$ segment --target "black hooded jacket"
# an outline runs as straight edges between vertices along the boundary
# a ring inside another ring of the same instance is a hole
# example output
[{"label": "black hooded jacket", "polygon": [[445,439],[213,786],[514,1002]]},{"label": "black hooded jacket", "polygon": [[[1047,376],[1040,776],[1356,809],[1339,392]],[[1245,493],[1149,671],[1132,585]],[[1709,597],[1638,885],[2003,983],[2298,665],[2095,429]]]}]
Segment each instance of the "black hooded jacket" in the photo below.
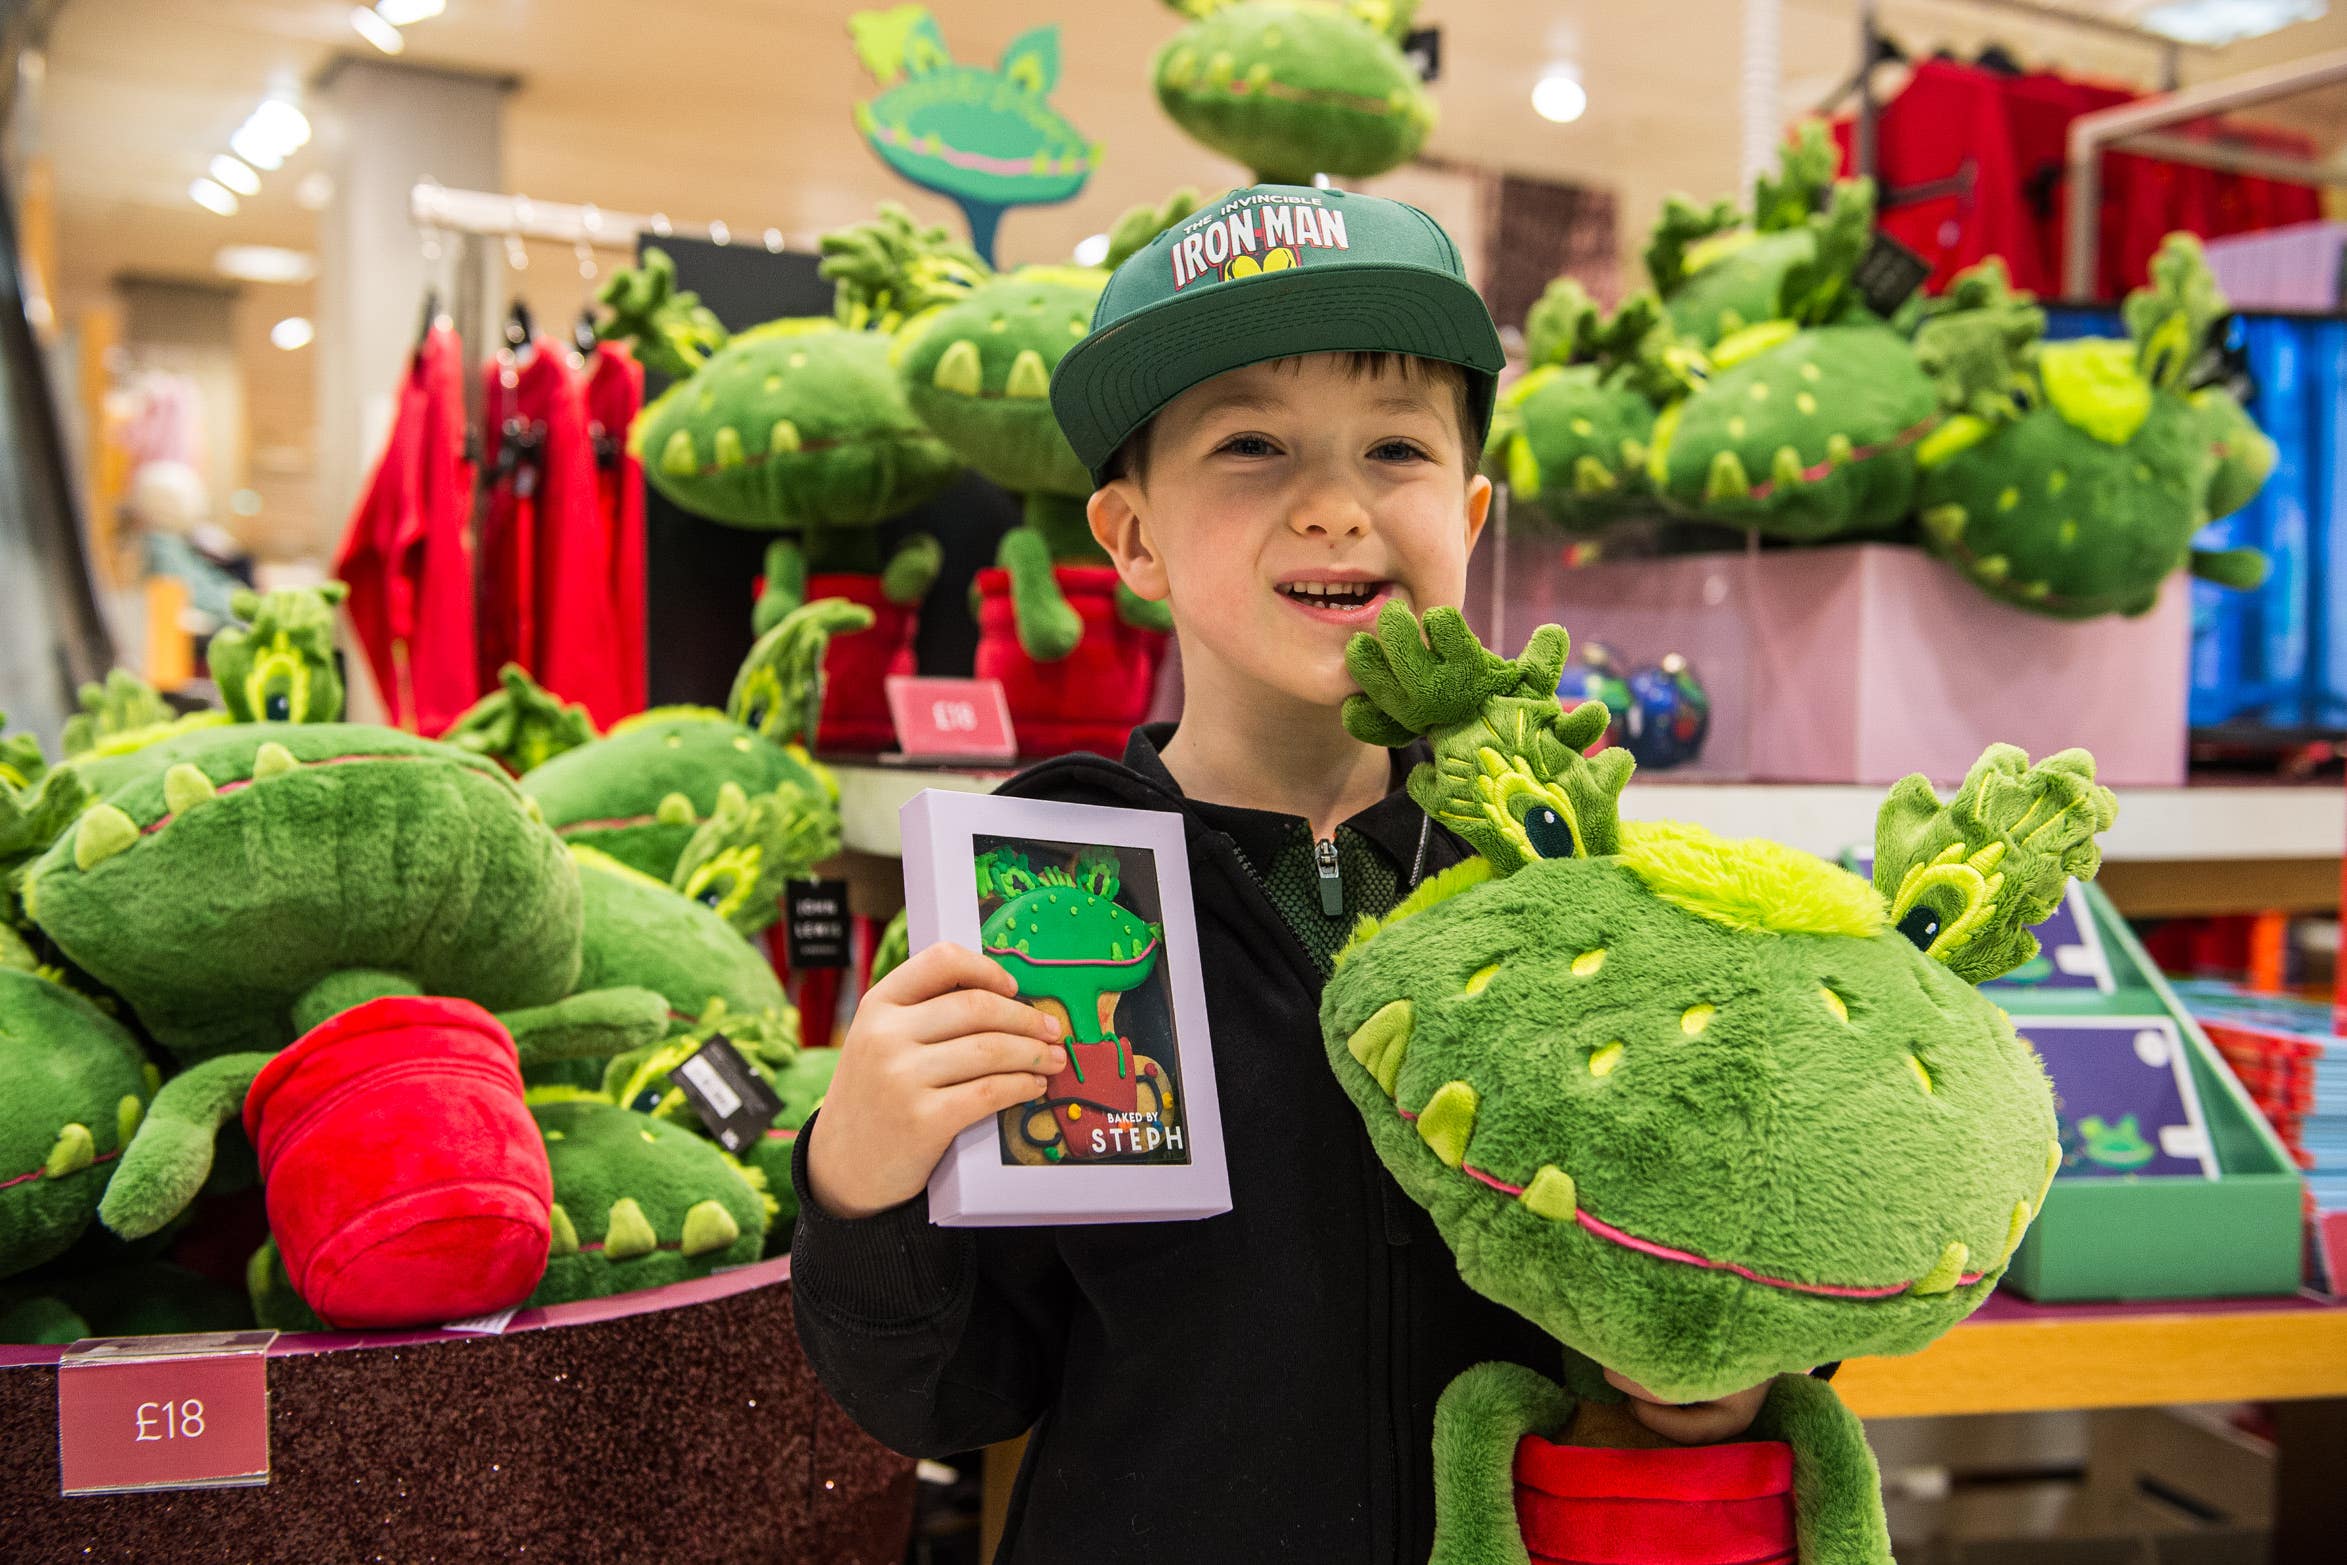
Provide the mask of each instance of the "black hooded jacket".
[{"label": "black hooded jacket", "polygon": [[[1527,1321],[1469,1291],[1429,1219],[1387,1176],[1323,1052],[1317,1013],[1326,965],[1301,936],[1290,868],[1314,847],[1302,818],[1188,801],[1159,758],[1171,725],[1136,730],[1122,765],[1091,756],[1064,757],[1021,773],[1004,794],[1184,814],[1233,1207],[1199,1221],[947,1230],[928,1224],[924,1199],[858,1221],[824,1217],[806,1190],[804,1133],[794,1173],[801,1210],[791,1252],[799,1337],[824,1384],[864,1429],[905,1454],[941,1457],[1032,1431],[999,1559],[1021,1565],[1183,1565],[1277,1559],[1420,1564],[1432,1546],[1432,1411],[1448,1380],[1477,1361],[1508,1358],[1556,1374],[1560,1350]],[[1397,788],[1336,832],[1347,884],[1335,934],[1468,852]]]}]

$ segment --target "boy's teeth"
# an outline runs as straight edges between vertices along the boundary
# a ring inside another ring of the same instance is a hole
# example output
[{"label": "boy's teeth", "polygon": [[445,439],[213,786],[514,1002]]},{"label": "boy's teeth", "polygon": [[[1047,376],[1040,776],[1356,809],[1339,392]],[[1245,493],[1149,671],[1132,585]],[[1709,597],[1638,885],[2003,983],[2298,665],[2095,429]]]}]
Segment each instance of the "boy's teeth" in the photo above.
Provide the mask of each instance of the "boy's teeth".
[{"label": "boy's teeth", "polygon": [[1336,606],[1358,605],[1368,602],[1383,584],[1370,582],[1296,582],[1287,584],[1281,589],[1289,595],[1306,601]]}]

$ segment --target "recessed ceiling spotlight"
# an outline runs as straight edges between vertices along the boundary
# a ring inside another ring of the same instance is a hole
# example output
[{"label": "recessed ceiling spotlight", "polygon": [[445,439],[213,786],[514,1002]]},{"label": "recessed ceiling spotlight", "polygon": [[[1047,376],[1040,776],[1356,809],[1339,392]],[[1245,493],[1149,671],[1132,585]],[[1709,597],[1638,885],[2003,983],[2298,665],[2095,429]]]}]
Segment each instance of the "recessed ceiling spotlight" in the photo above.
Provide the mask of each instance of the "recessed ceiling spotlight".
[{"label": "recessed ceiling spotlight", "polygon": [[192,182],[188,190],[189,197],[202,207],[224,217],[234,215],[238,210],[239,204],[236,196],[224,186],[209,177],[200,177]]},{"label": "recessed ceiling spotlight", "polygon": [[282,247],[263,245],[228,245],[218,248],[214,258],[215,269],[223,275],[245,281],[275,284],[296,284],[310,280],[316,275],[316,260],[312,254]]},{"label": "recessed ceiling spotlight", "polygon": [[395,26],[404,27],[442,14],[446,7],[446,0],[376,0],[375,11],[385,21]]},{"label": "recessed ceiling spotlight", "polygon": [[1588,105],[1587,93],[1575,75],[1562,68],[1552,68],[1537,82],[1532,91],[1532,102],[1536,112],[1545,119],[1555,123],[1570,123],[1582,117]]},{"label": "recessed ceiling spotlight", "polygon": [[405,41],[401,31],[372,8],[355,6],[349,14],[351,25],[368,42],[386,55],[396,55],[404,51]]},{"label": "recessed ceiling spotlight", "polygon": [[273,345],[282,350],[293,351],[309,345],[314,337],[314,327],[307,317],[293,316],[282,319],[271,328],[270,339]]},{"label": "recessed ceiling spotlight", "polygon": [[1102,263],[1109,252],[1111,241],[1108,233],[1096,233],[1076,242],[1072,256],[1078,265],[1096,267]]},{"label": "recessed ceiling spotlight", "polygon": [[233,156],[223,154],[214,156],[209,162],[209,171],[214,180],[241,196],[250,196],[258,193],[260,186],[259,177],[249,166]]}]

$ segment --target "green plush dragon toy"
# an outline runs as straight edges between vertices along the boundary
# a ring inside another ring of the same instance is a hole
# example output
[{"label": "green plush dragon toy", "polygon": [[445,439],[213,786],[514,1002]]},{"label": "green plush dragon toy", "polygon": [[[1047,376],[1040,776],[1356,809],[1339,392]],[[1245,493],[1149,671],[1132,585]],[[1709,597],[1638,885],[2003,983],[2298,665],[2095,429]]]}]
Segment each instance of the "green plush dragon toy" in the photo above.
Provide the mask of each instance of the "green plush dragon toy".
[{"label": "green plush dragon toy", "polygon": [[[1409,779],[1412,796],[1478,851],[1355,932],[1326,991],[1321,1015],[1330,1059],[1385,1164],[1446,1236],[1470,1285],[1541,1324],[1566,1348],[1567,1386],[1515,1364],[1482,1364],[1452,1383],[1436,1415],[1437,1565],[1584,1556],[1587,1496],[1762,1497],[1770,1534],[1807,1565],[1889,1559],[1875,1470],[1857,1422],[1809,1368],[1850,1355],[1915,1352],[1986,1299],[2041,1204],[2059,1155],[2050,1085],[2033,1051],[1975,985],[2023,963],[2068,880],[2092,875],[2116,804],[2079,751],[2033,765],[2011,747],[1993,747],[1945,804],[1919,776],[1894,787],[1878,815],[1874,883],[1767,840],[1726,841],[1690,824],[1622,822],[1616,804],[1632,766],[1618,749],[1582,755],[1607,718],[1595,703],[1564,712],[1553,695],[1567,637],[1544,626],[1514,661],[1483,650],[1454,610],[1430,610],[1422,627],[1397,604],[1347,654],[1363,693],[1347,702],[1347,726],[1372,744],[1429,737],[1435,756]],[[1746,1444],[1656,1452],[1629,1488],[1617,1484],[1639,1427],[1620,1416],[1624,1383],[1667,1405],[1766,1391]],[[1647,1506],[1658,1540],[1706,1526],[1700,1507]]]},{"label": "green plush dragon toy", "polygon": [[[2191,545],[2202,526],[2249,503],[2275,465],[2276,449],[2223,386],[2194,387],[2193,375],[2214,325],[2228,311],[2195,238],[2170,235],[2152,262],[2151,284],[2128,296],[2123,311],[2130,337],[2039,343],[2035,328],[2043,322],[2027,295],[2009,291],[2001,263],[1988,261],[1957,278],[1949,294],[2005,315],[2018,325],[1993,340],[2005,350],[2003,395],[1980,398],[1917,448],[1923,475],[1917,510],[1926,545],[1995,598],[2061,619],[2148,612],[2176,568],[2245,591],[2262,582],[2266,561],[2256,550],[2202,551]],[[1917,340],[1927,361],[1942,353],[1927,322]]]},{"label": "green plush dragon toy", "polygon": [[1659,409],[1688,392],[1700,355],[1678,342],[1652,293],[1633,296],[1609,319],[1576,281],[1564,277],[1552,282],[1528,313],[1525,330],[1527,371],[1500,393],[1487,449],[1487,471],[1508,483],[1510,493],[1529,517],[1574,532],[1597,532],[1625,517],[1652,511],[1656,504],[1647,464]]},{"label": "green plush dragon toy", "polygon": [[[837,783],[801,744],[820,696],[825,645],[831,635],[871,623],[871,611],[832,597],[805,603],[776,619],[746,655],[723,710],[694,706],[659,707],[624,719],[602,737],[575,743],[592,729],[517,670],[506,670],[504,688],[482,700],[449,730],[448,743],[470,753],[496,758],[521,771],[520,787],[564,842],[596,849],[659,881],[671,879],[694,836],[716,816],[729,785],[742,795],[743,807],[775,812],[783,829],[759,873],[800,873],[838,849]],[[728,891],[742,883],[739,860],[711,856],[710,876],[728,875]],[[688,895],[701,896],[704,886],[687,886]]]},{"label": "green plush dragon toy", "polygon": [[1253,170],[1253,183],[1310,185],[1316,173],[1349,180],[1378,175],[1415,157],[1436,120],[1432,101],[1401,46],[1411,32],[1418,0],[1165,0],[1190,23],[1158,51],[1152,69],[1155,93],[1166,113],[1193,139]]},{"label": "green plush dragon toy", "polygon": [[871,296],[843,286],[836,315],[775,320],[729,338],[691,294],[676,290],[673,261],[659,249],[647,250],[642,269],[614,274],[601,294],[609,313],[598,334],[633,341],[648,364],[677,379],[639,414],[629,430],[629,444],[654,488],[689,512],[738,527],[797,534],[805,545],[785,554],[775,613],[799,606],[808,572],[881,574],[890,602],[917,603],[936,573],[937,544],[927,537],[909,540],[885,563],[879,556],[876,527],[937,494],[959,469],[955,457],[916,419],[888,366],[891,335],[906,315],[970,285],[980,263],[937,230],[916,228],[901,210],[887,209],[877,224],[826,239],[827,269],[866,263],[871,252],[890,252],[899,293],[876,308]]}]

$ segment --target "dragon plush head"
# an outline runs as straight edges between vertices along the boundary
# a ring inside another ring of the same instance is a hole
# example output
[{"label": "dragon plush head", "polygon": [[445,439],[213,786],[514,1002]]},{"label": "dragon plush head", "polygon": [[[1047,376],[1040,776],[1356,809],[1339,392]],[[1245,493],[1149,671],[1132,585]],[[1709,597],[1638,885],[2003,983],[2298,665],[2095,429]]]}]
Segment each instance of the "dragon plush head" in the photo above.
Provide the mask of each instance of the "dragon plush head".
[{"label": "dragon plush head", "polygon": [[1945,805],[1918,776],[1894,788],[1879,817],[1875,884],[1770,840],[1727,841],[1691,824],[1622,822],[1616,804],[1631,767],[1619,751],[1581,754],[1605,718],[1589,706],[1566,713],[1551,696],[1567,638],[1545,626],[1516,661],[1485,651],[1453,610],[1430,610],[1424,627],[1390,605],[1376,635],[1355,638],[1349,726],[1371,743],[1424,734],[1435,753],[1410,779],[1411,794],[1479,851],[1355,932],[1323,997],[1325,1044],[1388,1169],[1437,1222],[1469,1283],[1592,1359],[1673,1400],[1704,1400],[1846,1355],[1915,1351],[1985,1300],[2040,1206],[2059,1154],[2050,1085],[2034,1053],[1976,984],[2020,964],[2069,877],[2092,875],[2116,804],[2079,751],[2032,766],[2011,748],[1993,748]]}]

